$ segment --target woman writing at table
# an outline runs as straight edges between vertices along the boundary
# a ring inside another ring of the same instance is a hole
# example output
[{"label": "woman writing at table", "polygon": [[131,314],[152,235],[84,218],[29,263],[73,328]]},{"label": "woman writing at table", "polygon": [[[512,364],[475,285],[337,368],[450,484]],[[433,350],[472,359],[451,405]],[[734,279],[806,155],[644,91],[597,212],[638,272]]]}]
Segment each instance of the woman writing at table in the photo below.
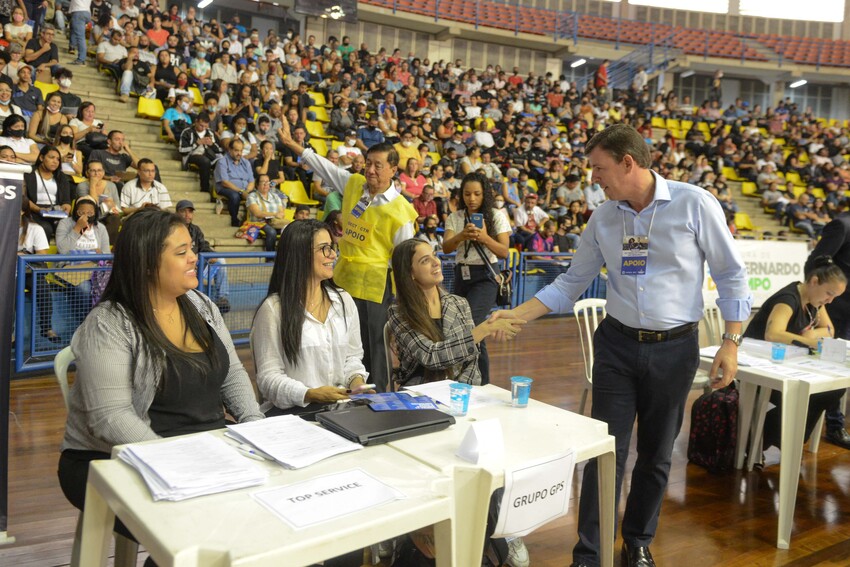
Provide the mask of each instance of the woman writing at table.
[{"label": "woman writing at table", "polygon": [[67,420],[58,473],[62,492],[75,507],[83,510],[89,462],[109,458],[113,446],[221,428],[225,425],[225,410],[239,422],[263,419],[247,374],[239,359],[220,312],[209,298],[194,290],[198,285],[192,240],[183,220],[178,215],[146,208],[126,220],[114,249],[114,263],[111,276],[102,298],[75,333],[70,344],[76,359],[76,379],[69,392]]},{"label": "woman writing at table", "polygon": [[283,232],[278,246],[267,297],[258,309],[252,326],[251,345],[257,372],[257,386],[265,402],[263,408],[268,416],[300,412],[317,407],[310,404],[326,404],[349,398],[346,392],[364,384],[368,375],[362,362],[363,350],[360,335],[358,312],[351,296],[334,284],[332,277],[338,250],[326,225],[319,221],[309,219],[292,222]]},{"label": "woman writing at table", "polygon": [[[747,328],[743,336],[778,343],[799,344],[816,349],[821,338],[833,336],[833,326],[825,307],[845,291],[847,280],[842,271],[829,256],[819,256],[813,260],[811,270],[807,272],[803,283],[795,282],[783,288],[766,300]],[[837,407],[845,390],[837,390],[810,395],[804,438],[808,439],[823,411]],[[782,397],[780,391],[772,391],[770,401],[775,407],[768,412],[765,419],[763,445],[765,449],[771,446],[781,447],[781,411]]]},{"label": "woman writing at table", "polygon": [[471,384],[481,384],[481,376],[478,363],[479,343],[491,333],[503,331],[510,337],[516,335],[524,321],[513,319],[486,320],[475,327],[468,302],[464,298],[444,292],[441,287],[443,276],[440,261],[431,245],[418,239],[409,239],[395,248],[392,257],[392,268],[397,292],[396,303],[389,307],[388,318],[391,333],[396,343],[400,365],[398,382],[403,385],[413,385],[447,378]]}]

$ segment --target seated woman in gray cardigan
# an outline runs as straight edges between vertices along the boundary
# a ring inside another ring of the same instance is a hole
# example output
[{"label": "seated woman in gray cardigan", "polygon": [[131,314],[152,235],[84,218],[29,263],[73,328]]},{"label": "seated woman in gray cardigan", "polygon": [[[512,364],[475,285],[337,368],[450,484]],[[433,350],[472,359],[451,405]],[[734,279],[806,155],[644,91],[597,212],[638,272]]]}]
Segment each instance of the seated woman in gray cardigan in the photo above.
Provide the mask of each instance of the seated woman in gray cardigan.
[{"label": "seated woman in gray cardigan", "polygon": [[69,395],[69,408],[58,473],[62,491],[74,506],[83,510],[89,462],[108,458],[116,445],[222,428],[225,424],[225,410],[239,422],[263,419],[247,374],[240,361],[218,308],[197,290],[196,257],[189,232],[179,215],[147,208],[126,220],[115,246],[113,272],[101,300],[76,331],[70,344],[76,359],[77,376]]}]

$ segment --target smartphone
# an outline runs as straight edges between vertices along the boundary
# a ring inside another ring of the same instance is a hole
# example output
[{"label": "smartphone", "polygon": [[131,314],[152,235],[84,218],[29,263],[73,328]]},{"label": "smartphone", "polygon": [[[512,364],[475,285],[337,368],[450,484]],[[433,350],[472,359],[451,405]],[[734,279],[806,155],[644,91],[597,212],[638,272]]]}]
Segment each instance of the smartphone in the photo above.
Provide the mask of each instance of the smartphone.
[{"label": "smartphone", "polygon": [[483,214],[479,213],[474,213],[470,215],[470,222],[474,225],[479,229],[484,229],[484,221]]}]

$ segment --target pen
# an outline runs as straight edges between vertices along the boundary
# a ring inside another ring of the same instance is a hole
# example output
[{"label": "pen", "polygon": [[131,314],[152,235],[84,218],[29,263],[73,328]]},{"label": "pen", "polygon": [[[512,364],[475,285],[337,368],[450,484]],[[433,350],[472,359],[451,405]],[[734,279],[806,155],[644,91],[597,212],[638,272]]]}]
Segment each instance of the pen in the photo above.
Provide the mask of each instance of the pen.
[{"label": "pen", "polygon": [[245,456],[252,459],[259,461],[266,461],[266,459],[258,454],[253,450],[240,445],[234,447],[239,451]]}]

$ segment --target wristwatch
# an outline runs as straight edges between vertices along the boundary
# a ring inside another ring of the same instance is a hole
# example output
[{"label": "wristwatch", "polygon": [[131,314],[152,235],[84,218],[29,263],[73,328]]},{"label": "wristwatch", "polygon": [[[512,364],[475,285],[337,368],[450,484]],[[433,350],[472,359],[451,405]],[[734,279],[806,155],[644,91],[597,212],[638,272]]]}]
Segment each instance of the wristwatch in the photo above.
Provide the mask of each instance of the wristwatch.
[{"label": "wristwatch", "polygon": [[740,334],[728,333],[722,333],[722,340],[730,340],[738,346],[740,346],[744,337]]}]

